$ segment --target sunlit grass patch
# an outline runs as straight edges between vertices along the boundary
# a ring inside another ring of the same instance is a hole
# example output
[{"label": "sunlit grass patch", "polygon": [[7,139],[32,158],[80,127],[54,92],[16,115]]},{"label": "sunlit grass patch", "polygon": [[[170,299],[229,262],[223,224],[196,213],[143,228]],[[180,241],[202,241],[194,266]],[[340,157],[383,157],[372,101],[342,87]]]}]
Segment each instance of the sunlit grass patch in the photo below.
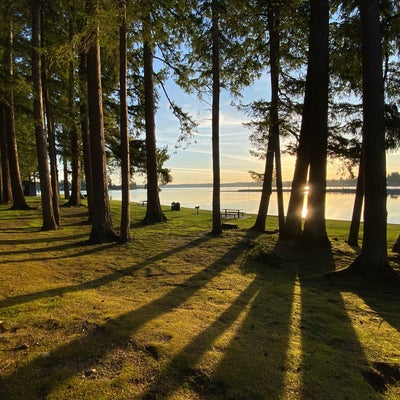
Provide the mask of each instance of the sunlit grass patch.
[{"label": "sunlit grass patch", "polygon": [[[62,209],[62,228],[53,232],[39,232],[40,216],[37,210],[28,210],[26,214],[0,209],[0,253],[0,399],[36,398],[57,399],[280,399],[397,399],[400,385],[396,377],[396,367],[400,365],[399,342],[400,316],[398,297],[353,284],[341,287],[323,279],[325,272],[347,266],[358,252],[346,244],[348,223],[327,221],[332,248],[313,251],[278,240],[276,217],[268,218],[268,234],[259,234],[248,229],[254,222],[254,217],[238,220],[239,229],[225,232],[219,237],[211,236],[211,212],[203,210],[197,215],[191,208],[173,212],[164,207],[169,222],[147,226],[140,225],[146,208],[132,204],[132,242],[125,245],[110,244],[92,245],[85,243],[90,231],[86,207]],[[120,203],[112,201],[114,228],[118,231]],[[398,226],[391,225],[388,232],[388,238],[396,239]]]}]

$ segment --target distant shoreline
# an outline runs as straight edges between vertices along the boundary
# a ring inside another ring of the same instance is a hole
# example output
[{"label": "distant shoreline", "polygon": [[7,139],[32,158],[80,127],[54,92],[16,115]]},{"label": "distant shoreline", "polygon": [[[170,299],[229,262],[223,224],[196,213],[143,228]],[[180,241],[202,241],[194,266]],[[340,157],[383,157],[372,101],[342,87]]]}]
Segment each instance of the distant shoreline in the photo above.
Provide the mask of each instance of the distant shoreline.
[{"label": "distant shoreline", "polygon": [[[336,193],[351,194],[355,194],[356,192],[356,188],[354,187],[348,187],[336,188],[328,187],[325,192]],[[400,188],[387,188],[387,195],[396,196],[396,195],[400,195]],[[258,189],[238,189],[238,192],[260,192],[263,190],[260,188]],[[283,187],[282,191],[286,192],[290,192],[292,188],[288,187]],[[276,192],[276,188],[272,188],[272,191]]]}]

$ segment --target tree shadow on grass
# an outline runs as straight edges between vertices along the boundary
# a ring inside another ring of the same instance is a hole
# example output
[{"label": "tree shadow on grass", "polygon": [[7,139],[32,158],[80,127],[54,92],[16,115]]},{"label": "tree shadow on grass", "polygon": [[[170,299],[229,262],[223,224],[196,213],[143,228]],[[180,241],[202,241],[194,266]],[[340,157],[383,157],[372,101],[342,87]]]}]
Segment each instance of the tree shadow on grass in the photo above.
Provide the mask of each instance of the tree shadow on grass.
[{"label": "tree shadow on grass", "polygon": [[[56,252],[60,254],[41,257],[35,257],[33,261],[48,261],[70,257],[79,257],[96,253],[96,252],[103,251],[110,249],[118,245],[115,243],[103,243],[99,245],[91,245],[86,240],[85,242],[75,243],[65,243],[50,247],[49,246],[40,248],[18,250],[13,252],[12,261],[13,263],[26,262],[29,260],[26,256],[31,256],[35,254],[48,254],[52,252]],[[0,253],[3,258],[0,262],[0,264],[6,264],[10,262],[10,261],[4,258],[11,253],[8,251]],[[75,252],[71,254],[64,252],[73,249],[73,248],[84,249],[83,251]],[[16,259],[15,256],[17,254],[26,255],[20,259]]]},{"label": "tree shadow on grass", "polygon": [[[148,400],[169,398],[177,391],[183,396],[187,390],[186,396],[205,399],[278,399],[283,385],[289,336],[290,318],[294,292],[295,271],[278,265],[273,255],[269,260],[270,266],[262,266],[259,260],[247,258],[242,266],[243,273],[254,275],[254,278],[244,291],[203,331],[195,337],[166,365],[141,398]],[[265,268],[273,270],[265,272]]]},{"label": "tree shadow on grass", "polygon": [[[88,233],[84,232],[79,234],[67,235],[61,237],[57,235],[55,236],[51,236],[45,235],[47,236],[30,238],[24,237],[23,239],[17,238],[19,239],[0,239],[0,245],[10,246],[15,245],[22,245],[35,244],[42,243],[47,245],[48,243],[57,242],[68,240],[74,240],[88,236]],[[33,250],[25,250],[20,253],[26,252],[30,252]],[[3,251],[0,255],[4,255]]]},{"label": "tree shadow on grass", "polygon": [[301,396],[304,400],[333,399],[343,398],[348,399],[378,399],[379,395],[373,389],[364,376],[364,372],[370,368],[361,344],[355,330],[339,288],[324,278],[325,274],[335,271],[336,266],[330,245],[310,249],[306,246],[297,250],[297,264],[300,287],[300,293],[301,303],[300,308],[301,318],[298,328],[301,339],[301,362],[298,368],[301,379]]},{"label": "tree shadow on grass", "polygon": [[337,288],[324,284],[321,278],[323,274],[334,269],[335,265],[330,248],[313,248],[277,240],[274,249],[265,249],[265,254],[260,258],[261,264],[256,269],[258,290],[249,313],[236,334],[241,339],[240,348],[234,340],[226,351],[215,373],[216,377],[226,376],[227,371],[235,371],[230,388],[225,387],[225,399],[301,399],[305,400],[379,398],[363,374],[370,369],[340,293]]},{"label": "tree shadow on grass", "polygon": [[389,289],[385,293],[385,287],[380,287],[381,291],[377,294],[377,287],[370,287],[368,288],[365,287],[353,290],[370,308],[380,316],[381,322],[385,321],[395,329],[400,332],[400,294]]},{"label": "tree shadow on grass", "polygon": [[[117,318],[106,321],[103,325],[97,325],[88,330],[86,335],[54,350],[49,358],[36,357],[31,361],[0,379],[0,398],[31,398],[40,399],[45,398],[67,382],[71,378],[84,374],[89,370],[96,367],[107,354],[117,348],[123,349],[132,346],[132,336],[147,323],[163,315],[173,311],[193,296],[211,280],[218,276],[239,257],[247,243],[247,239],[243,239],[224,254],[202,270],[192,275],[182,283],[178,284],[165,295],[134,310],[121,315]],[[120,271],[103,279],[75,287],[63,288],[68,291],[84,290],[94,285],[102,285],[120,277]],[[181,247],[181,251],[208,239],[202,238],[189,244]],[[152,261],[175,253],[177,249],[156,256]],[[52,291],[46,291],[38,294],[36,298],[52,295]],[[137,266],[122,270],[123,273],[128,273]],[[146,260],[147,265],[151,260]]]},{"label": "tree shadow on grass", "polygon": [[[210,239],[210,236],[204,236],[183,245],[161,253],[147,259],[132,266],[116,269],[111,273],[93,280],[74,285],[65,286],[33,293],[18,295],[13,297],[9,297],[0,301],[0,309],[41,299],[62,295],[69,293],[78,292],[84,290],[95,289],[113,282],[125,276],[132,276],[137,271],[145,267],[179,252],[189,250],[190,248],[198,246]],[[115,247],[115,244],[101,245],[103,251],[105,246],[107,247]],[[95,250],[88,250],[92,252]]]}]

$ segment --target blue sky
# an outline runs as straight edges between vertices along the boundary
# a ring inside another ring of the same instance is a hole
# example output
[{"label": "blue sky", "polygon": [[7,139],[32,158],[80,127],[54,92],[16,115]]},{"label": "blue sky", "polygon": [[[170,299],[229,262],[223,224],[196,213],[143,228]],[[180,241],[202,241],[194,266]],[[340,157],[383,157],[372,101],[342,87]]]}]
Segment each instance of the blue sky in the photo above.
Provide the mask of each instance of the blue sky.
[{"label": "blue sky", "polygon": [[[157,140],[157,146],[169,145],[170,160],[165,164],[171,171],[174,179],[173,183],[179,184],[190,183],[212,183],[211,124],[211,106],[206,101],[202,101],[193,96],[187,95],[176,89],[171,85],[174,100],[186,111],[190,113],[199,124],[189,146],[175,150],[175,147],[179,133],[179,124],[171,113],[166,102],[161,100],[156,120]],[[242,125],[250,118],[231,105],[232,99],[225,91],[221,95],[220,108],[220,148],[221,182],[226,183],[252,181],[248,171],[253,170],[260,172],[264,171],[264,161],[252,157],[249,152],[251,148],[248,137],[251,131]],[[267,78],[262,78],[252,87],[244,91],[242,102],[248,102],[259,98],[269,99],[269,94]],[[286,155],[283,170],[285,180],[291,180],[293,159]]]},{"label": "blue sky", "polygon": [[[160,105],[156,118],[157,145],[160,147],[168,144],[170,159],[165,166],[171,169],[174,184],[197,183],[212,183],[211,124],[211,106],[193,96],[184,93],[171,83],[168,90],[170,95],[177,104],[192,115],[199,125],[190,145],[185,148],[175,149],[179,133],[179,124],[170,111],[167,102],[161,98]],[[251,131],[242,125],[250,118],[231,105],[232,99],[225,91],[221,95],[220,126],[220,149],[221,183],[244,182],[250,182],[251,178],[248,171],[253,170],[260,172],[264,172],[264,161],[251,156],[249,152],[251,148],[248,137]],[[268,75],[264,76],[252,86],[244,91],[242,100],[244,103],[263,98],[269,100]],[[288,155],[282,155],[282,172],[284,182],[292,179],[295,158]],[[387,172],[399,171],[400,157],[397,152],[387,155]],[[342,177],[339,172],[340,164],[331,160],[328,163],[328,179],[338,179]]]}]

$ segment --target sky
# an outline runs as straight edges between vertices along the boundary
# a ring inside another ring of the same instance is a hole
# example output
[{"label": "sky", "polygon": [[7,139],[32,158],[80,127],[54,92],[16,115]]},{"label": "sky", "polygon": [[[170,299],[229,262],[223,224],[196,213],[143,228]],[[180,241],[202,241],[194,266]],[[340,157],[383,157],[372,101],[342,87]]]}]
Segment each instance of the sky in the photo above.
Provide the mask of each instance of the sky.
[{"label": "sky", "polygon": [[[170,85],[174,99],[184,110],[192,115],[195,121],[199,124],[190,144],[178,149],[174,149],[179,135],[179,124],[170,111],[167,102],[162,100],[156,118],[157,146],[167,145],[169,149],[170,160],[164,165],[171,169],[174,184],[197,183],[212,183],[212,149],[211,126],[211,105],[193,96],[187,95]],[[248,171],[253,170],[263,173],[264,167],[264,161],[251,156],[249,152],[252,147],[247,136],[252,132],[242,124],[250,120],[250,118],[231,104],[232,98],[226,92],[222,92],[220,103],[220,155],[221,183],[248,182],[252,180]],[[252,87],[243,92],[242,102],[246,103],[252,100],[263,98],[268,100],[269,96],[268,81],[263,78]],[[291,157],[285,157],[283,164],[283,173],[285,181],[291,179],[293,161]]]},{"label": "sky", "polygon": [[[169,84],[169,92],[175,102],[192,115],[199,125],[189,145],[183,148],[175,149],[179,135],[179,125],[176,119],[172,114],[165,99],[160,99],[160,107],[156,116],[157,147],[168,145],[170,159],[164,166],[170,168],[173,179],[173,184],[212,183],[212,150],[211,127],[211,106],[205,102],[184,93],[172,84]],[[264,169],[264,160],[260,160],[250,155],[251,145],[248,138],[251,131],[242,125],[251,119],[231,104],[232,98],[226,92],[222,92],[220,106],[220,151],[221,183],[248,182],[253,181],[248,170],[252,170],[262,173]],[[267,74],[249,88],[244,91],[242,102],[246,103],[261,98],[269,100],[268,78]],[[296,157],[282,154],[282,175],[284,181],[291,181]],[[399,171],[400,159],[399,153],[392,153],[387,155],[387,173]],[[340,173],[340,166],[337,161],[328,161],[328,179],[348,178]]]}]

